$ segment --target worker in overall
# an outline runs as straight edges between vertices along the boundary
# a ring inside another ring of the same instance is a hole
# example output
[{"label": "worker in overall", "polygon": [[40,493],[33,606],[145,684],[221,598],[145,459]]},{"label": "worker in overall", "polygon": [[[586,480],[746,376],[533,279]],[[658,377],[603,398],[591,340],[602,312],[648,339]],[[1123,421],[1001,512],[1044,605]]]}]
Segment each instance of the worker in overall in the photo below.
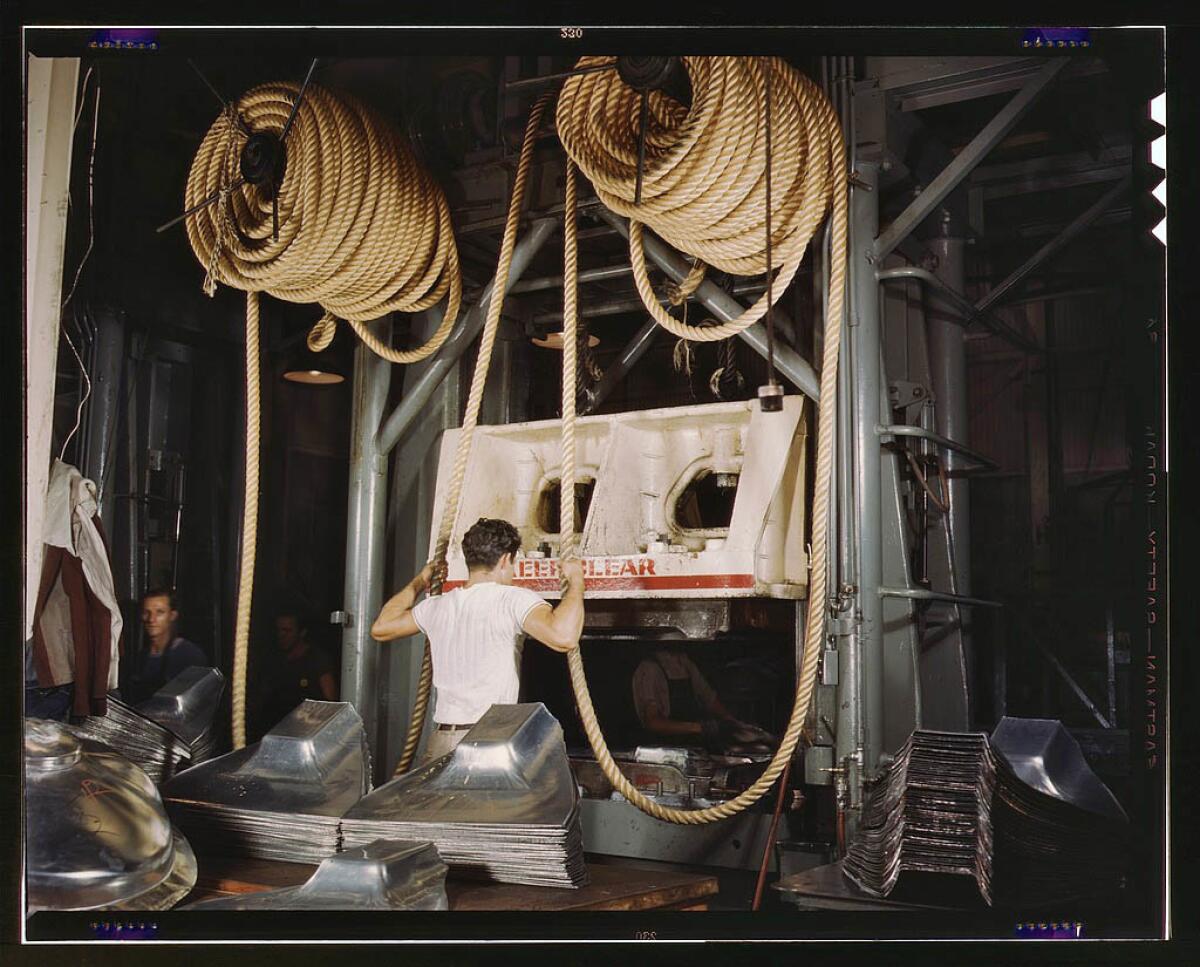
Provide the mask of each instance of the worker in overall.
[{"label": "worker in overall", "polygon": [[262,674],[263,681],[258,718],[263,731],[268,731],[306,699],[337,702],[338,696],[334,673],[334,663],[318,643],[309,639],[310,628],[305,609],[298,607],[285,607],[276,614],[274,625],[276,650],[266,662]]},{"label": "worker in overall", "polygon": [[738,744],[759,741],[765,734],[762,730],[736,719],[721,702],[716,692],[682,648],[659,648],[636,667],[632,682],[634,708],[643,729],[657,741],[667,740],[686,745],[702,744],[717,752]]},{"label": "worker in overall", "polygon": [[441,595],[427,597],[414,607],[415,598],[427,589],[435,574],[432,563],[386,603],[371,628],[372,637],[382,642],[424,633],[429,641],[436,701],[433,717],[437,727],[428,741],[422,764],[450,753],[492,704],[512,704],[518,700],[521,656],[526,634],[564,654],[577,647],[584,620],[582,565],[574,560],[560,562],[566,585],[560,603],[554,608],[533,591],[513,586],[515,559],[520,547],[519,532],[505,520],[481,518],[463,535],[462,548],[469,573],[466,585]]},{"label": "worker in overall", "polygon": [[146,592],[142,599],[142,621],[149,647],[139,655],[122,695],[130,704],[138,704],[148,699],[188,667],[209,665],[208,658],[199,646],[175,633],[179,617],[176,594],[172,589],[156,588]]}]

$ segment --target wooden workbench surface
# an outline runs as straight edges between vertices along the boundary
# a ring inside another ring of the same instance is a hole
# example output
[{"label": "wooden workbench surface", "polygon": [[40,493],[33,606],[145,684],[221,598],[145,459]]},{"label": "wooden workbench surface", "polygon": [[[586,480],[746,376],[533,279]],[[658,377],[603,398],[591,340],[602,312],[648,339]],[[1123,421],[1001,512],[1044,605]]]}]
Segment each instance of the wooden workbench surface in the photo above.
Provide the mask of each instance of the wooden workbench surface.
[{"label": "wooden workbench surface", "polygon": [[[588,863],[589,884],[577,890],[458,879],[452,873],[445,883],[450,910],[484,911],[530,910],[534,911],[599,910],[633,911],[650,909],[705,910],[709,899],[717,894],[717,878],[707,875],[626,868],[619,865]],[[316,866],[251,859],[213,857],[198,857],[199,872],[196,886],[185,902],[235,894],[250,893],[302,884],[314,873]]]}]

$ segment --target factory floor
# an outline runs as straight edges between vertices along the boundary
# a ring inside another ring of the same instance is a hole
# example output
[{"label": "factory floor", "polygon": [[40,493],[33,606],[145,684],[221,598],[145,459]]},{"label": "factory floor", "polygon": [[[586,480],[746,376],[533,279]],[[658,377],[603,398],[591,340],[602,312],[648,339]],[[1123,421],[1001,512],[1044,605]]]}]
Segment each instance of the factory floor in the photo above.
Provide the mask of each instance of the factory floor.
[{"label": "factory floor", "polygon": [[[708,901],[708,910],[713,911],[747,911],[751,909],[758,876],[757,871],[728,869],[720,867],[673,863],[587,853],[588,862],[639,870],[702,874],[716,877],[719,884],[719,893]],[[773,872],[768,872],[759,911],[792,910],[790,906],[782,902],[779,893],[771,888],[778,876]]]}]

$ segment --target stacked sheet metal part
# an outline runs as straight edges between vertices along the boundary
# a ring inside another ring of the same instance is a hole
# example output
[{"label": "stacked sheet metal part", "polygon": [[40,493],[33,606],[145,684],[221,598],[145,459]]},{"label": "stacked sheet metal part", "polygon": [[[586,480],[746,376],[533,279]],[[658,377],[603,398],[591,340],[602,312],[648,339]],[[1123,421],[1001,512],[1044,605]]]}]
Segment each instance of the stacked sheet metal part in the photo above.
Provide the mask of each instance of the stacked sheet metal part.
[{"label": "stacked sheet metal part", "polygon": [[560,725],[541,703],[514,705],[493,705],[452,753],[385,784],[346,813],[341,823],[344,847],[360,845],[379,838],[434,841],[443,860],[457,872],[504,882],[575,888],[586,884],[578,791],[569,766]]},{"label": "stacked sheet metal part", "polygon": [[336,852],[339,845],[338,819],[370,789],[370,759],[362,721],[350,704],[306,700],[255,744],[187,770],[165,784],[161,793],[173,818],[187,832],[198,852],[235,856],[251,856],[282,861],[317,863]]},{"label": "stacked sheet metal part", "polygon": [[169,822],[158,791],[145,772],[107,746],[78,736],[58,722],[26,719],[24,740],[26,897],[29,913],[39,910],[167,910],[184,897],[195,884],[198,869],[190,844]]},{"label": "stacked sheet metal part", "polygon": [[217,739],[217,724],[216,715],[225,686],[225,678],[218,669],[195,666],[184,670],[150,698],[135,708],[140,714],[164,727],[188,744],[192,766],[211,759],[215,751]]},{"label": "stacked sheet metal part", "polygon": [[915,731],[867,799],[858,836],[843,863],[847,877],[877,897],[890,895],[904,872],[919,891],[918,879],[932,885],[927,873],[972,877],[984,901],[1010,907],[1037,906],[1066,898],[1108,894],[1120,887],[1126,862],[1126,818],[1118,803],[1088,768],[1075,741],[1057,721],[1006,719],[992,741],[985,735]]},{"label": "stacked sheet metal part", "polygon": [[144,770],[157,785],[190,765],[191,749],[188,743],[168,729],[140,713],[111,694],[107,700],[107,714],[102,716],[89,716],[71,727],[76,735],[104,744]]},{"label": "stacked sheet metal part", "polygon": [[113,695],[109,695],[107,715],[90,716],[71,728],[79,736],[103,743],[143,769],[155,783],[161,783],[187,767],[211,757],[215,744],[215,716],[224,687],[224,676],[217,669],[197,666],[186,669],[145,702],[134,708]]},{"label": "stacked sheet metal part", "polygon": [[448,910],[448,902],[445,887],[447,868],[432,843],[377,840],[365,846],[355,848],[323,860],[314,875],[301,886],[207,900],[189,905],[186,909],[221,910]]},{"label": "stacked sheet metal part", "polygon": [[985,735],[915,731],[866,801],[858,835],[843,864],[847,875],[864,890],[877,896],[889,896],[902,873],[909,872],[971,877],[986,902],[992,901],[992,797],[995,773],[994,760]]},{"label": "stacked sheet metal part", "polygon": [[990,741],[998,759],[997,799],[993,809],[996,843],[994,873],[998,895],[1008,900],[1019,898],[1026,903],[1046,903],[1068,897],[1111,895],[1121,888],[1128,863],[1128,817],[1113,795],[1089,767],[1075,738],[1056,720],[1020,719],[1004,717]]}]

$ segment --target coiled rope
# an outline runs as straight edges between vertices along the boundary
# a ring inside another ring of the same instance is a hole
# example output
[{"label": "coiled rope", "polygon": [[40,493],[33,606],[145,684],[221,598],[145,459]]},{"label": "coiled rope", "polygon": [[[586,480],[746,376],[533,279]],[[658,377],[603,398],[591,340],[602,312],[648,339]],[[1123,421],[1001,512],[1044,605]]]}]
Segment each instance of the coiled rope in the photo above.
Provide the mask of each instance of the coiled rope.
[{"label": "coiled rope", "polygon": [[[529,118],[521,150],[505,225],[493,291],[482,333],[475,367],[437,539],[432,559],[440,565],[444,564],[459,506],[462,488],[501,316],[527,178],[540,121],[551,95],[546,93],[535,103]],[[399,775],[409,769],[420,741],[432,683],[432,665],[429,647],[426,641],[416,698],[403,750],[393,773]],[[440,577],[429,590],[433,595],[441,592]],[[574,375],[570,386],[574,392]]]},{"label": "coiled rope", "polygon": [[[765,225],[762,67],[753,58],[684,58],[695,94],[691,111],[652,93],[641,206],[633,206],[637,154],[636,131],[638,96],[610,73],[572,76],[566,83],[558,107],[558,131],[570,156],[589,177],[606,206],[630,216],[630,248],[636,283],[645,305],[659,323],[681,338],[703,341],[725,338],[746,328],[766,311],[765,297],[732,322],[709,328],[682,325],[658,305],[646,278],[639,217],[678,248],[727,271],[745,274],[766,267],[765,234],[769,227],[782,264],[775,291],[781,295],[791,281],[819,220],[831,206],[833,253],[821,379],[812,521],[809,598],[802,659],[794,705],[780,747],[758,780],[733,800],[703,809],[681,810],[654,803],[629,782],[611,757],[594,712],[579,647],[568,653],[569,676],[590,746],[607,779],[624,798],[656,819],[682,824],[702,824],[734,816],[764,795],[787,768],[800,736],[812,697],[825,623],[827,525],[838,362],[845,278],[848,207],[844,141],[838,120],[822,91],[784,62],[774,58],[771,116],[783,119],[779,155],[771,158],[775,186],[771,207],[781,223]],[[574,178],[568,164],[564,290],[564,332],[560,558],[574,555],[573,515],[568,498],[573,491],[575,438],[573,386],[576,267],[574,255]],[[582,58],[577,67],[606,62],[604,58]],[[700,284],[693,269],[683,287]]]},{"label": "coiled rope", "polygon": [[[212,296],[218,282],[247,291],[247,426],[243,545],[235,638],[232,729],[234,749],[245,746],[245,679],[257,528],[259,407],[258,292],[289,301],[320,304],[326,311],[309,336],[310,349],[329,345],[338,318],[345,319],[372,350],[395,364],[425,359],[440,347],[454,326],[461,300],[461,276],[448,205],[443,194],[393,128],[364,105],[348,97],[334,95],[314,83],[304,93],[286,143],[287,167],[277,194],[278,232],[275,236],[273,204],[264,191],[237,178],[239,158],[250,131],[280,133],[293,109],[300,85],[273,82],[250,90],[213,122],[192,163],[185,192],[186,228],[194,254],[206,268],[205,291]],[[384,344],[368,330],[365,323],[394,311],[416,313],[445,300],[446,308],[441,325],[421,348],[398,351]]]},{"label": "coiled rope", "polygon": [[[574,75],[564,83],[556,113],[557,131],[566,151],[591,182],[603,204],[630,219],[629,245],[635,284],[646,309],[659,324],[678,337],[696,341],[718,341],[741,332],[765,315],[768,298],[765,293],[736,319],[716,326],[687,326],[659,304],[647,276],[643,246],[643,225],[648,225],[665,241],[700,260],[678,288],[685,297],[699,287],[707,264],[736,275],[760,274],[766,265],[765,208],[766,148],[764,60],[752,57],[684,57],[693,93],[690,110],[659,92],[650,92],[641,202],[635,206],[638,148],[640,94],[620,81],[615,71]],[[832,108],[818,86],[779,58],[770,58],[772,75],[771,121],[776,145],[771,158],[772,268],[779,270],[772,287],[780,295],[792,282],[815,228],[827,211],[845,162],[831,157],[835,128],[840,146],[840,127]],[[575,68],[592,67],[615,61],[613,57],[583,57]]]}]

